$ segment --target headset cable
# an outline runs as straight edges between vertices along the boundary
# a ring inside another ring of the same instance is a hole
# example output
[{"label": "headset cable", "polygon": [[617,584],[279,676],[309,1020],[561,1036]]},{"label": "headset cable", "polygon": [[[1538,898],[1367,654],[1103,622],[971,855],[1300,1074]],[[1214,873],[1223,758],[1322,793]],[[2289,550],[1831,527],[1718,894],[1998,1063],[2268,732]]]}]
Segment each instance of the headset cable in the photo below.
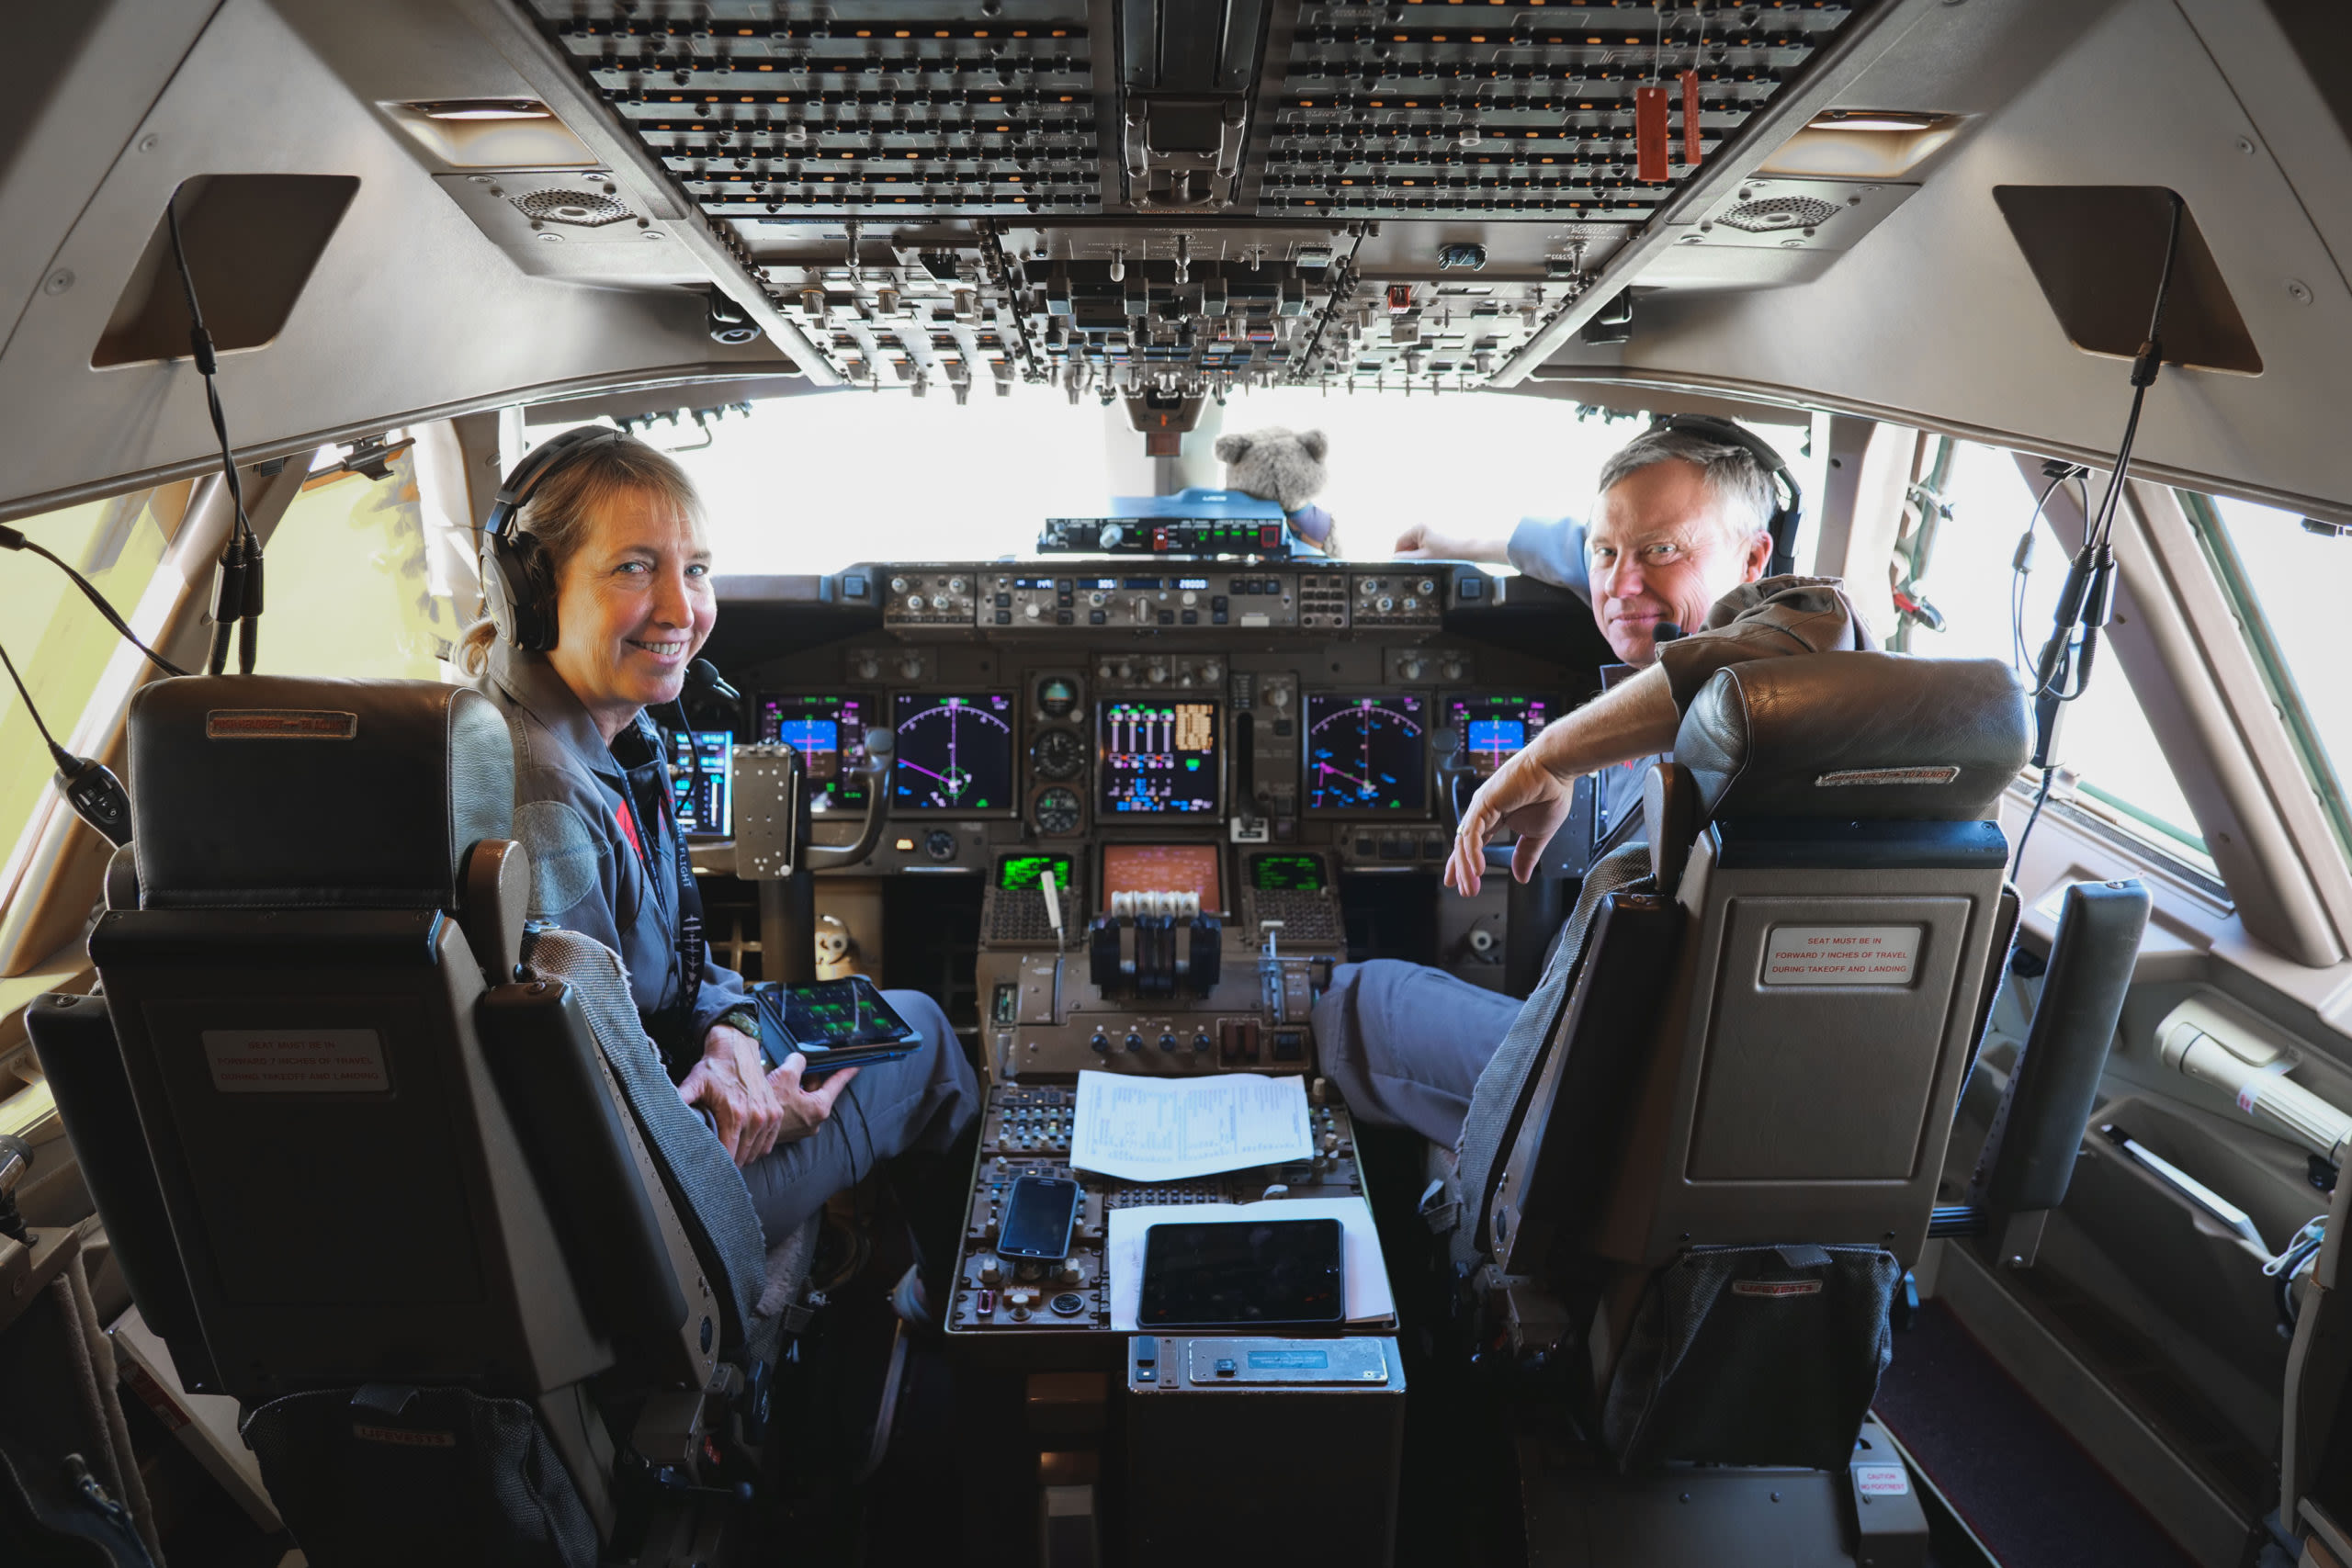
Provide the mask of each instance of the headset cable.
[{"label": "headset cable", "polygon": [[2170,193],[2170,220],[2147,333],[2133,361],[2130,378],[2133,392],[2118,451],[2097,512],[2086,517],[2085,536],[2060,592],[2051,631],[2031,677],[2036,716],[2035,749],[2031,760],[2043,772],[2033,806],[2019,836],[2010,869],[2013,877],[2021,870],[2024,849],[2050,793],[2062,707],[2084,695],[2094,668],[2100,635],[2111,621],[2118,577],[2111,536],[2147,391],[2159,374],[2164,358],[2160,330],[2174,276],[2186,205],[2177,193]]},{"label": "headset cable", "polygon": [[258,625],[264,603],[262,549],[248,517],[216,381],[217,352],[203,320],[182,239],[175,196],[166,206],[167,227],[190,321],[189,339],[194,361],[203,379],[209,415],[220,447],[223,470],[234,510],[234,524],[220,557],[209,671],[217,675],[225,671],[232,626],[237,628],[240,673],[252,673],[256,660]]}]

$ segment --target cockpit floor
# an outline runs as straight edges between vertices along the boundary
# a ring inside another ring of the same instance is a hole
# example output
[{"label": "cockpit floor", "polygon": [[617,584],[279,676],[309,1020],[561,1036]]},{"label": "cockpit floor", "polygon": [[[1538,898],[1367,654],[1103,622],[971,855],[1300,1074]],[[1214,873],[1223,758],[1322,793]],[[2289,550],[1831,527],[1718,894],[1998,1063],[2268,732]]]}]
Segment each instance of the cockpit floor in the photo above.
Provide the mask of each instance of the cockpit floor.
[{"label": "cockpit floor", "polygon": [[2195,1568],[2193,1561],[2051,1416],[1940,1303],[1930,1301],[1895,1339],[1894,1359],[1881,1382],[1874,1411],[2003,1568],[2079,1568],[2086,1564],[2131,1564],[2137,1568]]}]

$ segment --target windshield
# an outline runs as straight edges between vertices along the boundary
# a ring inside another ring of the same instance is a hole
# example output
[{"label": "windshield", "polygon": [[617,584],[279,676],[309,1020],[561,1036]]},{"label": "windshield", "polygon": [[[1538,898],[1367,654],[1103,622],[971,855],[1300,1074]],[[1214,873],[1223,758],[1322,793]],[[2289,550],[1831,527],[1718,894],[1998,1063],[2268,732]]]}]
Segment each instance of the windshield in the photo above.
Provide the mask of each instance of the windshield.
[{"label": "windshield", "polygon": [[[692,423],[656,424],[643,438],[675,451],[705,497],[721,574],[825,573],[863,560],[985,559],[1032,554],[1045,518],[1108,515],[1113,497],[1156,494],[1159,477],[1123,407],[1019,387],[1008,397],[978,396],[962,408],[943,393],[921,400],[851,390],[773,399],[711,423],[707,446]],[[1188,447],[1205,451],[1216,436],[1276,426],[1326,434],[1328,485],[1312,502],[1332,513],[1343,556],[1386,559],[1398,535],[1411,525],[1502,538],[1522,516],[1584,515],[1600,464],[1647,423],[1633,416],[1579,418],[1576,403],[1544,397],[1488,394],[1334,394],[1285,389],[1250,392],[1206,408]],[[1800,425],[1758,427],[1792,463],[1809,498],[1819,495],[1817,466],[1803,455],[1808,430]],[[1187,460],[1196,483],[1223,486],[1222,465]],[[535,443],[560,427],[531,425]]]},{"label": "windshield", "polygon": [[2342,613],[2343,586],[2352,576],[2352,536],[2335,525],[2309,523],[2296,514],[2247,501],[2180,492],[2184,506],[2199,525],[2225,587],[2243,607],[2241,622],[2290,733],[2302,755],[2310,782],[2347,849],[2352,851],[2352,811],[2347,811],[2343,768],[2352,758],[2352,683],[2330,672],[2343,653],[2335,616]]}]

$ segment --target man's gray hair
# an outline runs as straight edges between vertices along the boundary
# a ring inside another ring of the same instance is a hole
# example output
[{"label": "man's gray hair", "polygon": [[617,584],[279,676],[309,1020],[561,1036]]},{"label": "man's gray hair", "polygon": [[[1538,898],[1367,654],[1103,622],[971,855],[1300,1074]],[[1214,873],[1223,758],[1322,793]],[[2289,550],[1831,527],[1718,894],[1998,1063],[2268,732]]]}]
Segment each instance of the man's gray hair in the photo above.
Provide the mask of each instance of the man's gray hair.
[{"label": "man's gray hair", "polygon": [[1699,468],[1735,537],[1744,543],[1766,532],[1778,501],[1770,476],[1748,450],[1683,431],[1670,429],[1645,432],[1611,457],[1601,468],[1595,494],[1601,494],[1639,470],[1670,460],[1686,461]]}]

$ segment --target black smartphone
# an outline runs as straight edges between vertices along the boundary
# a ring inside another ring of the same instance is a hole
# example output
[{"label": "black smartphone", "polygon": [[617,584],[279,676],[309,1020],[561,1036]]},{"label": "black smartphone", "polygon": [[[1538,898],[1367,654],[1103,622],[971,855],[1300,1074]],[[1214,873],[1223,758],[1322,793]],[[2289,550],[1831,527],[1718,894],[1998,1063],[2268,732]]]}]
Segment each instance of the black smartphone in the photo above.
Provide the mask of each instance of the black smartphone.
[{"label": "black smartphone", "polygon": [[1159,1223],[1146,1232],[1138,1325],[1141,1329],[1337,1325],[1345,1322],[1342,1225],[1336,1218],[1218,1223]]},{"label": "black smartphone", "polygon": [[1001,1217],[995,1249],[1000,1255],[1025,1259],[1059,1260],[1067,1258],[1082,1193],[1076,1180],[1023,1175],[1014,1180]]},{"label": "black smartphone", "polygon": [[752,988],[760,1021],[761,1051],[771,1071],[797,1051],[807,1058],[803,1081],[842,1068],[905,1057],[922,1045],[922,1035],[898,1014],[868,977],[854,976],[801,985],[762,984]]}]

